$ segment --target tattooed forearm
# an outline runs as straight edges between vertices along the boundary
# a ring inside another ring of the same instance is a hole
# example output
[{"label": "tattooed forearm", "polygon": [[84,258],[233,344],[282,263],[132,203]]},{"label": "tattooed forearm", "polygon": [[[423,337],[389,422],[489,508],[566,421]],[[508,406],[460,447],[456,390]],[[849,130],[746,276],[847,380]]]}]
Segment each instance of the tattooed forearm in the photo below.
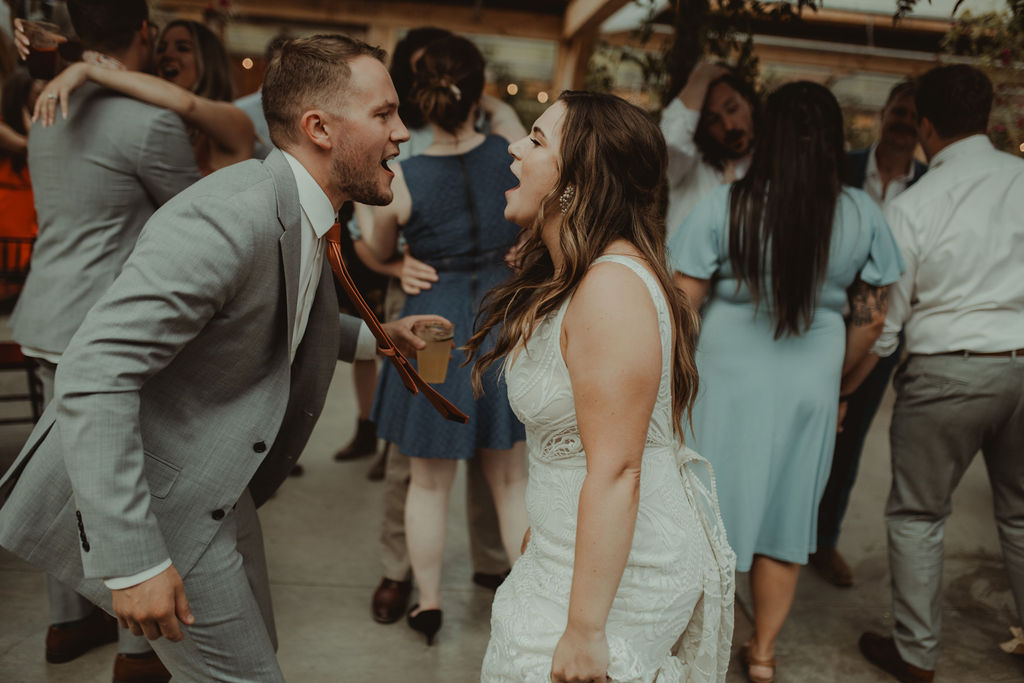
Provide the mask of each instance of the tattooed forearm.
[{"label": "tattooed forearm", "polygon": [[854,326],[866,326],[884,321],[887,311],[888,286],[876,287],[857,279],[849,290],[849,301],[851,309],[850,324]]}]

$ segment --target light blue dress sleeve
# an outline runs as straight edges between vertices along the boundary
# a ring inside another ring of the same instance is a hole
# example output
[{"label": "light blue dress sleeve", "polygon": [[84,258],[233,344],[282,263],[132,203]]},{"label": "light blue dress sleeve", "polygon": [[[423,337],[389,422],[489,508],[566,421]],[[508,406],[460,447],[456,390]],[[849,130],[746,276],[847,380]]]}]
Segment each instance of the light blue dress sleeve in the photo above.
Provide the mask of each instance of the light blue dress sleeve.
[{"label": "light blue dress sleeve", "polygon": [[880,208],[872,200],[861,202],[862,214],[869,223],[870,243],[868,257],[860,272],[860,279],[866,283],[875,287],[890,285],[898,281],[905,268],[898,246]]},{"label": "light blue dress sleeve", "polygon": [[677,271],[694,278],[705,279],[711,278],[728,258],[728,245],[726,240],[729,190],[730,185],[723,185],[707,195],[696,205],[673,235],[668,244],[670,271]]}]

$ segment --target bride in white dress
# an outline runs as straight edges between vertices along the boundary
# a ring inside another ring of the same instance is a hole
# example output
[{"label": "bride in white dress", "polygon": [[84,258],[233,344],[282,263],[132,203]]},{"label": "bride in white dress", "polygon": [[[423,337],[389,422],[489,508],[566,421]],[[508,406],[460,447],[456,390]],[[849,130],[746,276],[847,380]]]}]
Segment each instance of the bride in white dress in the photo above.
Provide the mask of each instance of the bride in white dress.
[{"label": "bride in white dress", "polygon": [[708,464],[679,442],[680,425],[698,387],[693,355],[698,322],[667,274],[664,249],[665,227],[660,201],[667,154],[660,131],[643,112],[615,96],[565,92],[535,123],[530,136],[511,145],[512,170],[521,183],[507,192],[506,217],[526,229],[519,274],[489,295],[468,352],[475,353],[490,333],[498,338],[492,351],[481,356],[474,370],[476,378],[488,364],[504,359],[509,401],[526,428],[530,467],[527,501],[530,523],[522,555],[494,597],[490,638],[481,673],[484,682],[613,681],[617,682],[724,681],[732,636],[735,557],[725,539]]}]

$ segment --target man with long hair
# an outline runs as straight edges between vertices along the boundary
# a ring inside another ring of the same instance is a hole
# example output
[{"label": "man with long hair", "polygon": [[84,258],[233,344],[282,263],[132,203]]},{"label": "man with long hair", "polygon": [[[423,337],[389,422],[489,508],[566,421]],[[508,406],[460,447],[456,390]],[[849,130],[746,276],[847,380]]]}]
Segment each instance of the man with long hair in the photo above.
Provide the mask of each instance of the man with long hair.
[{"label": "man with long hair", "polygon": [[717,186],[741,178],[748,167],[755,140],[755,128],[758,111],[758,99],[753,86],[733,71],[721,64],[705,61],[695,67],[683,89],[662,112],[661,128],[669,150],[667,234],[669,238],[701,199]]},{"label": "man with long hair", "polygon": [[869,360],[890,355],[902,328],[909,357],[895,377],[897,396],[890,432],[893,482],[885,511],[892,583],[894,625],[891,638],[868,632],[862,635],[859,647],[866,658],[901,681],[931,682],[939,655],[944,524],[951,507],[951,495],[977,451],[982,450],[993,491],[994,510],[1007,571],[1019,615],[1024,613],[1024,384],[1024,205],[1024,161],[996,150],[985,134],[993,97],[992,83],[980,70],[966,65],[936,67],[920,78],[915,100],[920,118],[920,141],[931,166],[928,174],[886,208],[886,216],[908,268],[892,290],[885,326]]}]

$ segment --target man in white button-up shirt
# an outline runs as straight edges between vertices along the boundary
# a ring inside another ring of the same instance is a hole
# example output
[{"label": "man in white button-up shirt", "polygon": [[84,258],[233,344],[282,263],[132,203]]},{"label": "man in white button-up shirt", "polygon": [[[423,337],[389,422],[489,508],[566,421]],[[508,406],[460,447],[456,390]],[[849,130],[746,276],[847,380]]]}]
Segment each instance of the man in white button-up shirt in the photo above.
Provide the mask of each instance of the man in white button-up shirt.
[{"label": "man in white button-up shirt", "polygon": [[1010,582],[1019,613],[1024,613],[1024,275],[1024,160],[996,151],[985,134],[993,90],[986,76],[972,66],[956,65],[935,68],[920,78],[917,96],[921,143],[930,162],[929,172],[887,207],[886,214],[907,268],[900,282],[892,286],[885,329],[872,352],[883,357],[893,353],[902,328],[909,357],[896,376],[897,397],[891,429],[893,483],[886,509],[895,621],[892,638],[865,632],[859,644],[865,657],[902,681],[932,681],[939,650],[944,521],[950,512],[950,496],[978,449],[983,452],[993,489],[995,515]]}]

